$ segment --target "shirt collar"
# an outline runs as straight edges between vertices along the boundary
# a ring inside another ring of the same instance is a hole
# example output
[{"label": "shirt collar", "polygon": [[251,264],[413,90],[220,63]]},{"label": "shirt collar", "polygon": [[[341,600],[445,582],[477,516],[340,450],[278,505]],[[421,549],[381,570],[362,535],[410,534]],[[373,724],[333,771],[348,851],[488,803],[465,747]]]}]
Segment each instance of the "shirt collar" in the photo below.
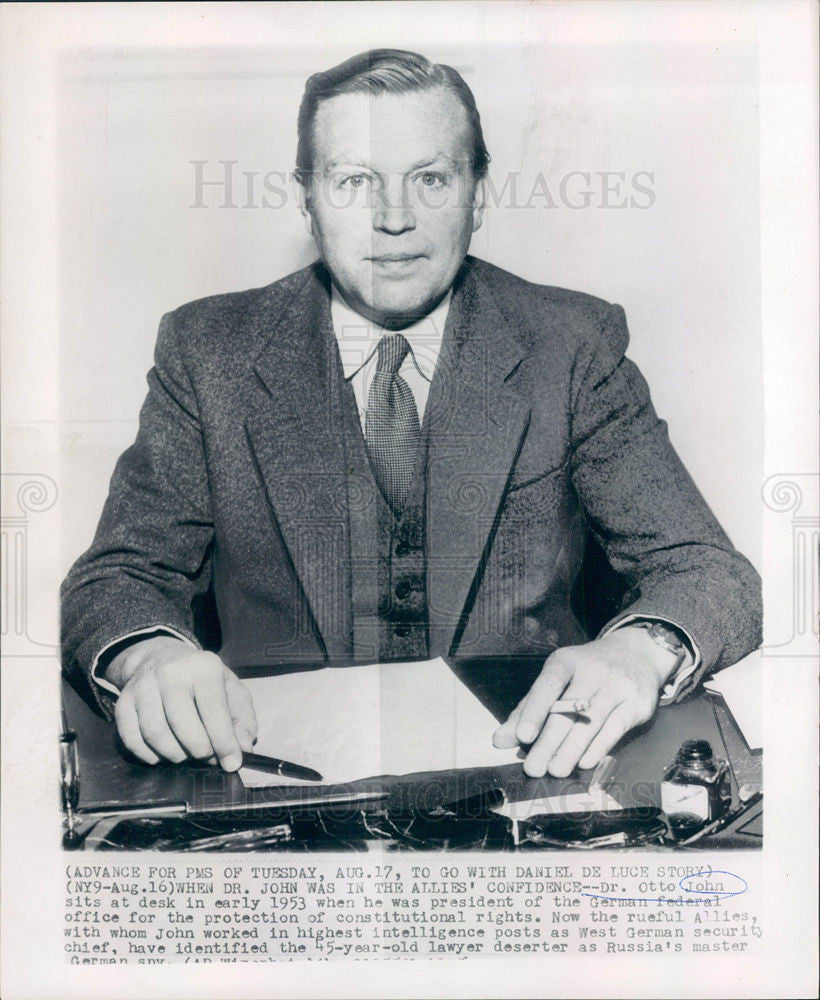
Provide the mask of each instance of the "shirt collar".
[{"label": "shirt collar", "polygon": [[[370,357],[384,334],[393,332],[363,317],[351,309],[332,284],[331,309],[332,326],[339,347],[345,378],[350,379]],[[452,288],[434,310],[417,322],[399,331],[409,342],[417,365],[426,379],[431,380],[440,353],[444,329],[452,296]]]}]

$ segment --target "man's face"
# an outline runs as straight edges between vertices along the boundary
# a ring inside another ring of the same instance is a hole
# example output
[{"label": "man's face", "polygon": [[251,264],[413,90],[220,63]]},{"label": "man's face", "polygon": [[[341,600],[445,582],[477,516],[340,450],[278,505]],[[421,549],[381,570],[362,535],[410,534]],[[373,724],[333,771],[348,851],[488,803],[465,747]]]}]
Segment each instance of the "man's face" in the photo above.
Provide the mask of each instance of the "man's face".
[{"label": "man's face", "polygon": [[308,185],[305,211],[318,248],[343,298],[355,311],[387,327],[398,328],[429,312],[447,292],[467,252],[472,233],[480,225],[482,188],[473,177],[466,111],[451,92],[438,88],[393,95],[344,94],[328,99],[319,106],[314,123],[313,176]]}]

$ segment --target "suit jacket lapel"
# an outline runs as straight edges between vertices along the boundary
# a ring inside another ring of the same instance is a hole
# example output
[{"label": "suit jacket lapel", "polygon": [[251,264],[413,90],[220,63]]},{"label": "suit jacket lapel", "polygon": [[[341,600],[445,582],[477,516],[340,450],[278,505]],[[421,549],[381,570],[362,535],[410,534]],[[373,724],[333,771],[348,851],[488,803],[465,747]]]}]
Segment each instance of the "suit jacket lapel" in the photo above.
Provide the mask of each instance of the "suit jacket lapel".
[{"label": "suit jacket lapel", "polygon": [[490,290],[477,279],[469,257],[453,295],[440,357],[428,402],[429,437],[427,503],[427,582],[431,647],[431,655],[445,655],[457,643],[472,602],[472,591],[480,583],[483,558],[492,537],[497,512],[528,423],[530,408],[508,381],[526,353],[506,316],[499,309]]},{"label": "suit jacket lapel", "polygon": [[[303,282],[293,290],[288,300],[264,319],[271,333],[253,368],[266,391],[246,421],[247,434],[272,507],[319,634],[329,658],[350,655],[350,549],[345,482],[345,456],[340,394],[340,363],[329,311],[329,293],[325,273],[319,264],[305,271]],[[257,383],[257,401],[262,390]]]}]

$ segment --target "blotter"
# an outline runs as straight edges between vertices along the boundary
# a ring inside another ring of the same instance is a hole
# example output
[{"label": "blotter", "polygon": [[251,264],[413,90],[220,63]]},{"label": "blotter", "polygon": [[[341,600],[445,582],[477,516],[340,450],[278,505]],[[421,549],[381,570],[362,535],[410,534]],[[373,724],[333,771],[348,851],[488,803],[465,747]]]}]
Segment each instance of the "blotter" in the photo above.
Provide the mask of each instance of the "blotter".
[{"label": "blotter", "polygon": [[[434,660],[314,670],[246,680],[254,701],[259,726],[256,752],[282,757],[319,771],[327,784],[343,783],[374,776],[507,764],[519,759],[517,749],[497,749],[492,746],[492,735],[499,723],[440,657]],[[297,785],[306,783],[242,767],[239,773],[245,786]]]}]

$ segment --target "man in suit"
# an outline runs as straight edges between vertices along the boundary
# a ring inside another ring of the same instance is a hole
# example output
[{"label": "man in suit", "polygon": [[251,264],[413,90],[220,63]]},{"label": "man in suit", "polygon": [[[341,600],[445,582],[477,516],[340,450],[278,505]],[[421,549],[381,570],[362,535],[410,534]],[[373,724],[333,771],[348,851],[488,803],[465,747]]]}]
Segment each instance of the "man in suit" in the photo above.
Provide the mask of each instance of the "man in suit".
[{"label": "man in suit", "polygon": [[[680,463],[653,408],[642,376],[624,355],[628,337],[622,309],[584,294],[535,285],[467,255],[472,232],[481,225],[488,156],[473,96],[457,72],[411,53],[378,49],[309,78],[300,111],[297,165],[305,218],[322,260],[264,288],[192,302],[163,318],[136,443],[120,458],[94,542],[64,583],[64,653],[67,672],[86,677],[103,711],[114,716],[124,744],[144,761],[214,758],[231,771],[254,740],[256,725],[250,697],[232,667],[308,667],[447,656],[457,663],[477,664],[513,687],[536,677],[495,737],[497,745],[525,744],[527,773],[562,775],[595,764],[629,729],[651,718],[659,699],[682,698],[704,674],[737,660],[759,642],[760,602],[757,575],[727,539]],[[623,603],[595,637],[586,635],[573,604],[590,535],[623,581]],[[585,718],[549,713],[558,697],[589,700]],[[214,600],[214,615],[202,615],[206,595]]]}]

